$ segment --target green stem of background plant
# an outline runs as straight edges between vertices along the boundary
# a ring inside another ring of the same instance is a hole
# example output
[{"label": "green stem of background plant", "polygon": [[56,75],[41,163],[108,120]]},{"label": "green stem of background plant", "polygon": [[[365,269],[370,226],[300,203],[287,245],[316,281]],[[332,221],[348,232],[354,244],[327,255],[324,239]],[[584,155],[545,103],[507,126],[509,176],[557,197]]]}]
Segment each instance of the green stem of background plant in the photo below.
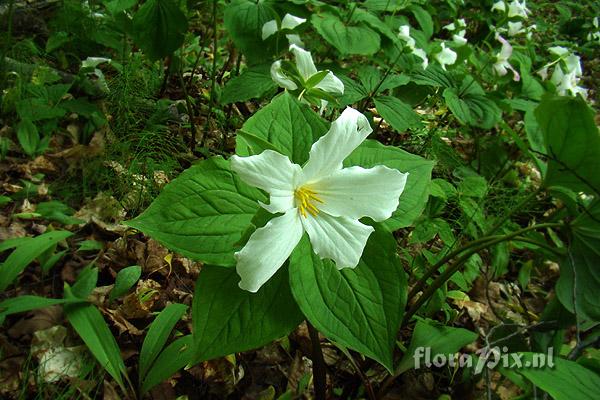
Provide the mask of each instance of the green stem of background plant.
[{"label": "green stem of background plant", "polygon": [[[452,258],[451,255],[455,253],[457,254],[465,252],[439,276],[434,281],[423,293],[405,314],[402,325],[406,325],[423,304],[425,304],[444,283],[451,278],[454,273],[474,254],[493,245],[506,241],[530,231],[540,229],[564,226],[562,223],[542,223],[524,228],[507,234],[479,239],[476,243],[472,242],[467,247],[463,247],[460,251],[454,252],[445,257],[434,265],[439,268]],[[409,295],[409,298],[414,297],[418,292],[413,289]],[[430,276],[435,272],[432,267]]]},{"label": "green stem of background plant", "polygon": [[511,210],[500,218],[498,220],[486,233],[484,237],[471,241],[462,247],[451,252],[445,256],[435,264],[429,268],[413,287],[409,294],[409,298],[414,297],[425,285],[428,279],[440,268],[449,261],[461,253],[481,244],[496,239],[502,238],[502,235],[492,236],[512,215],[521,210],[523,206],[536,197],[536,195],[543,190],[539,188],[526,196]]},{"label": "green stem of background plant", "polygon": [[[214,97],[216,85],[216,79],[217,57],[218,51],[217,47],[218,43],[217,30],[217,0],[213,0],[212,15],[213,42],[213,60],[211,74],[211,89],[208,112],[205,127],[205,132],[209,129],[210,125],[210,121],[214,102]],[[202,146],[203,139],[202,137],[200,144]]]}]

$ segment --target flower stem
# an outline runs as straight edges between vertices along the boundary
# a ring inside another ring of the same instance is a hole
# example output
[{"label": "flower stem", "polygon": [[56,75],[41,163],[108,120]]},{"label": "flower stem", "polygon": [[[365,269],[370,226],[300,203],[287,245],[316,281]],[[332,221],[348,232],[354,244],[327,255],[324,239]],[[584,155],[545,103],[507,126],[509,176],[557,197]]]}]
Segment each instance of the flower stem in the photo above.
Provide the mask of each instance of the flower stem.
[{"label": "flower stem", "polygon": [[312,346],[313,381],[316,400],[326,400],[326,373],[325,364],[319,337],[318,331],[312,326],[308,320],[306,321]]}]

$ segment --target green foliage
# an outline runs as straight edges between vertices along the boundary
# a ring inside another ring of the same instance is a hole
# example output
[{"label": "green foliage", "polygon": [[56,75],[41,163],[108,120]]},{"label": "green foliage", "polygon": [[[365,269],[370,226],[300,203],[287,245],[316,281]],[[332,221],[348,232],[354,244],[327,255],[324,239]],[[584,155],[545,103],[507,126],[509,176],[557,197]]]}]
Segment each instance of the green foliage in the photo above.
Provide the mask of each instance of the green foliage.
[{"label": "green foliage", "polygon": [[311,22],[319,34],[342,54],[348,54],[371,55],[377,52],[380,46],[380,38],[379,34],[364,24],[352,26],[347,25],[338,17],[332,14],[325,13],[323,14],[314,14],[311,18]]},{"label": "green foliage", "polygon": [[184,39],[188,26],[186,17],[180,9],[176,0],[147,0],[139,9],[134,16],[132,22],[132,29],[134,40],[147,55],[152,60],[157,60],[165,57],[171,54],[183,44]]},{"label": "green foliage", "polygon": [[[174,327],[187,310],[187,306],[180,304],[170,304],[158,315],[150,326],[145,338],[140,352],[138,372],[139,380],[144,392],[156,384],[167,378],[178,369],[182,367],[179,366],[174,370],[163,363],[154,362],[161,356],[165,359],[167,352],[164,357],[161,353]],[[161,379],[157,381],[154,377],[161,370],[165,372],[160,373]],[[151,379],[145,379],[148,374]],[[189,341],[189,337],[185,340]],[[164,351],[172,351],[167,349]],[[175,345],[177,341],[172,344]]]},{"label": "green foliage", "polygon": [[184,172],[164,189],[152,205],[138,217],[127,224],[153,237],[170,249],[195,260],[206,262],[215,265],[235,265],[233,254],[236,245],[258,209],[258,200],[265,201],[264,195],[259,191],[246,185],[230,170],[228,161],[221,158],[215,158],[201,162]]},{"label": "green foliage", "polygon": [[34,238],[27,238],[28,240],[21,241],[16,248],[0,266],[0,292],[3,292],[32,261],[39,257],[50,248],[60,242],[73,235],[68,231],[54,231],[48,232]]},{"label": "green foliage", "polygon": [[135,265],[124,268],[118,272],[116,277],[114,286],[110,293],[109,298],[111,302],[127,293],[137,282],[141,275],[143,269],[139,266]]},{"label": "green foliage", "polygon": [[410,344],[405,353],[397,368],[397,373],[403,372],[415,366],[416,359],[419,355],[415,354],[418,348],[430,350],[431,354],[454,354],[466,345],[471,343],[477,339],[477,334],[468,330],[460,328],[455,328],[442,325],[434,321],[424,320],[419,320],[415,327]]},{"label": "green foliage", "polygon": [[600,193],[600,176],[594,172],[600,167],[600,135],[594,121],[593,114],[582,98],[557,97],[549,97],[544,98],[536,110],[535,115],[543,136],[548,160],[548,165],[544,181],[546,186],[563,186],[576,192],[581,191],[589,193]]},{"label": "green foliage", "polygon": [[194,344],[194,363],[259,347],[288,334],[304,319],[293,299],[289,284],[287,268],[283,268],[255,294],[238,288],[239,277],[233,268],[205,267],[199,277],[192,309]]},{"label": "green foliage", "polygon": [[392,351],[394,347],[396,335],[403,313],[408,288],[405,275],[398,258],[393,256],[395,243],[391,234],[382,228],[377,228],[368,241],[363,254],[362,260],[356,268],[338,270],[332,261],[322,260],[313,251],[306,236],[300,243],[290,258],[290,285],[295,298],[302,311],[313,325],[326,336],[335,342],[373,358],[392,371],[393,367]]},{"label": "green foliage", "polygon": [[260,153],[267,148],[257,141],[253,143],[248,143],[244,135],[248,134],[258,138],[267,143],[274,149],[290,158],[293,163],[303,164],[308,158],[308,153],[312,144],[327,131],[327,123],[319,117],[306,105],[302,104],[288,93],[285,93],[276,97],[270,104],[259,111],[242,126],[243,135],[236,137],[236,154],[243,156]]}]

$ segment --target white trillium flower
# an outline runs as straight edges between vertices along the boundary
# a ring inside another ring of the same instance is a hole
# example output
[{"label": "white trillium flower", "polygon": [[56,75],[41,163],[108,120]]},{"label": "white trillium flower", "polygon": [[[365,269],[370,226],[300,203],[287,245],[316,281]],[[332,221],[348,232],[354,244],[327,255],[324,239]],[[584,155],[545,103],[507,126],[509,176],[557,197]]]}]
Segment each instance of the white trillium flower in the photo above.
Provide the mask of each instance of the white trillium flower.
[{"label": "white trillium flower", "polygon": [[[530,11],[526,6],[526,0],[520,2],[517,0],[513,0],[508,6],[508,17],[511,18],[515,17],[520,18],[527,19]],[[507,9],[505,1],[500,0],[493,4],[491,11],[495,11],[506,12]]]},{"label": "white trillium flower", "polygon": [[408,175],[384,166],[378,166],[367,169],[356,166],[344,168],[342,163],[366,138],[372,131],[366,116],[351,108],[346,108],[339,118],[333,122],[328,132],[313,144],[306,164],[302,167],[291,162],[288,157],[272,150],[265,150],[261,154],[247,157],[231,156],[231,168],[245,182],[270,194],[270,204],[261,204],[268,212],[284,214],[270,220],[265,226],[256,230],[242,249],[234,254],[237,260],[236,270],[241,278],[239,285],[242,289],[255,292],[276,273],[288,258],[306,231],[317,256],[334,260],[338,269],[356,267],[369,237],[375,228],[360,223],[358,218],[369,217],[376,221],[383,221],[389,218],[396,209]]},{"label": "white trillium flower", "polygon": [[426,52],[422,49],[416,47],[416,43],[414,39],[410,35],[410,25],[404,25],[399,27],[399,38],[406,42],[406,46],[411,50],[411,53],[422,60],[422,68],[426,69],[429,63],[429,61]]},{"label": "white trillium flower", "polygon": [[520,75],[512,66],[508,61],[512,55],[513,49],[509,42],[500,35],[496,35],[496,38],[502,45],[500,52],[496,54],[496,61],[493,66],[494,69],[499,76],[503,76],[507,74],[510,69],[513,73],[513,81],[520,81]]},{"label": "white trillium flower", "polygon": [[446,70],[446,65],[451,65],[455,63],[457,59],[457,53],[451,49],[446,47],[444,42],[441,43],[442,50],[434,55],[434,57],[438,62],[441,65],[442,69]]},{"label": "white trillium flower", "polygon": [[[262,41],[282,30],[292,30],[306,21],[306,19],[294,16],[290,14],[286,14],[281,22],[281,26],[278,25],[276,20],[272,20],[265,23],[262,28]],[[299,35],[295,34],[286,34],[286,38],[287,38],[290,44],[295,44],[298,46],[304,46],[304,45]]]},{"label": "white trillium flower", "polygon": [[[311,53],[292,43],[288,49],[295,55],[296,62],[296,66],[302,78],[306,81],[316,74],[322,71],[317,70],[312,58]],[[343,95],[344,91],[344,86],[341,80],[335,76],[332,72],[328,72],[322,80],[313,87],[337,95]],[[273,63],[271,67],[271,75],[273,80],[280,86],[289,90],[294,90],[298,89],[297,84],[287,76],[282,68],[282,62],[279,60]]]},{"label": "white trillium flower", "polygon": [[457,46],[461,46],[465,45],[468,41],[465,37],[466,33],[466,21],[462,18],[456,21],[456,23],[452,23],[444,26],[443,28],[451,32],[458,31],[453,34],[452,41]]}]

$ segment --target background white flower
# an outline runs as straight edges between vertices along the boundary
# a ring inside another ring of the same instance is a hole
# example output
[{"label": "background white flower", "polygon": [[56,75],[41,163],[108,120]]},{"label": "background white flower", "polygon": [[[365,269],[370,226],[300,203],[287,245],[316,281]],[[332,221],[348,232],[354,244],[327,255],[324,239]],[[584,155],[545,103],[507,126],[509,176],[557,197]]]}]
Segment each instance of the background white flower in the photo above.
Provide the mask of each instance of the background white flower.
[{"label": "background white flower", "polygon": [[426,52],[422,49],[416,47],[416,43],[414,39],[410,35],[410,25],[403,25],[399,27],[399,38],[405,42],[407,47],[411,50],[412,54],[413,54],[422,60],[422,68],[426,69],[429,63],[429,61]]},{"label": "background white flower", "polygon": [[282,213],[254,232],[244,247],[235,254],[237,261],[236,271],[241,278],[239,287],[255,293],[281,267],[306,231],[316,254],[334,261],[338,269],[356,267],[368,238],[374,229],[360,222],[358,218],[369,217],[376,221],[383,221],[389,218],[396,209],[408,175],[384,166],[378,166],[368,169],[356,166],[343,169],[342,161],[367,138],[372,130],[366,117],[352,108],[346,108],[339,118],[333,122],[328,132],[312,145],[306,165],[302,167],[291,162],[288,157],[271,150],[265,150],[261,154],[247,157],[231,156],[231,167],[245,183],[266,191],[270,196],[270,204],[260,204],[271,213]]},{"label": "background white flower", "polygon": [[434,57],[439,64],[441,65],[442,69],[446,70],[446,65],[451,65],[455,63],[457,59],[457,53],[451,49],[446,47],[444,42],[441,43],[442,50],[434,55]]},{"label": "background white flower", "polygon": [[493,66],[494,70],[499,76],[503,76],[507,74],[510,69],[513,73],[513,81],[520,81],[520,75],[511,65],[508,60],[512,55],[513,49],[509,42],[501,36],[497,34],[496,38],[502,45],[500,52],[496,54],[496,61]]},{"label": "background white flower", "polygon": [[[281,26],[278,26],[276,20],[272,20],[265,23],[262,28],[262,40],[265,40],[279,31],[284,30],[292,30],[306,21],[306,19],[294,16],[290,14],[286,14],[281,22]],[[300,36],[296,34],[289,33],[285,35],[290,44],[294,44],[298,46],[304,46],[304,44],[300,38]]]}]

